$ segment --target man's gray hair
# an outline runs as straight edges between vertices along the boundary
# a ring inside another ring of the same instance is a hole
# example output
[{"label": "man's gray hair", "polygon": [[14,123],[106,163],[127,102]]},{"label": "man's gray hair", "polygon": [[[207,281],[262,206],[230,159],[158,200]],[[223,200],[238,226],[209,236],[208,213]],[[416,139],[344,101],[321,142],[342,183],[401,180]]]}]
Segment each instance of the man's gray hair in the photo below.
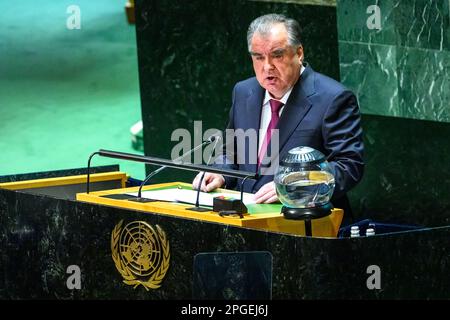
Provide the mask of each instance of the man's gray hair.
[{"label": "man's gray hair", "polygon": [[247,37],[248,47],[249,53],[251,50],[251,41],[254,34],[257,33],[263,36],[268,35],[275,24],[282,23],[286,28],[288,35],[288,44],[294,47],[301,46],[301,40],[300,35],[301,31],[299,23],[296,20],[288,18],[281,14],[268,14],[259,17],[254,20],[250,25],[247,32]]}]

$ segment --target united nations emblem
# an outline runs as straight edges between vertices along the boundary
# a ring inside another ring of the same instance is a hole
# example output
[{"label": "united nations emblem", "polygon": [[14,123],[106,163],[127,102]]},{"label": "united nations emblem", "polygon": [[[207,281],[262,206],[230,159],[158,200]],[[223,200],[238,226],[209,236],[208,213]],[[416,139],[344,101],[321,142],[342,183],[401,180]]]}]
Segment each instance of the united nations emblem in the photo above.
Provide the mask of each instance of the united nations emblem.
[{"label": "united nations emblem", "polygon": [[130,222],[122,229],[123,219],[115,227],[111,236],[111,242],[112,258],[117,269],[124,279],[124,283],[128,285],[133,285],[135,288],[142,284],[146,290],[159,288],[162,281],[169,267],[170,255],[169,243],[163,230],[156,224],[156,230],[146,222],[140,221]]}]

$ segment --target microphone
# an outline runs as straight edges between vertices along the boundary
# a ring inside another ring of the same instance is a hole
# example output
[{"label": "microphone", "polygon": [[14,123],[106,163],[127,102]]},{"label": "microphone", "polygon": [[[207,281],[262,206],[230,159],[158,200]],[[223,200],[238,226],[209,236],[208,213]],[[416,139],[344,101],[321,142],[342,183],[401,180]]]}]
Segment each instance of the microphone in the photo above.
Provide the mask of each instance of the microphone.
[{"label": "microphone", "polygon": [[[195,207],[187,208],[186,210],[201,212],[212,211],[209,209],[203,208],[199,206],[199,199],[200,195],[201,187],[206,171],[203,171],[203,172],[200,179],[197,190],[197,195],[196,200]],[[212,156],[213,153],[216,148],[218,142],[220,141],[221,137],[219,136],[215,136],[213,135],[207,140],[211,142],[209,143],[215,142],[215,144],[213,148],[213,152],[210,153],[209,158],[206,165],[209,166]]]},{"label": "microphone", "polygon": [[[156,200],[144,198],[141,197],[142,193],[142,189],[145,184],[154,176],[162,171],[168,167],[166,166],[161,166],[161,167],[156,170],[155,170],[148,175],[141,184],[138,191],[137,197],[135,198],[128,199],[129,201],[144,202],[151,202],[156,201]],[[175,162],[182,161],[183,158],[188,155],[191,154],[200,148],[201,148],[206,145],[208,145],[215,141],[219,141],[220,140],[220,136],[211,135],[207,140],[203,142],[199,145],[194,148],[189,150],[185,153],[179,157],[172,161]]]}]

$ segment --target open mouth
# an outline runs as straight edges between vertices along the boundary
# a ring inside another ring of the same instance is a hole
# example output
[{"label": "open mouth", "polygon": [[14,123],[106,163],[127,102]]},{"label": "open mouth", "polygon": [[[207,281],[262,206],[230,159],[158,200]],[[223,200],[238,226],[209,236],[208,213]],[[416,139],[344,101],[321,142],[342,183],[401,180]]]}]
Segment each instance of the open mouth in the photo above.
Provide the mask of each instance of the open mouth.
[{"label": "open mouth", "polygon": [[266,78],[267,80],[272,81],[276,79],[276,77],[272,76],[270,76]]}]

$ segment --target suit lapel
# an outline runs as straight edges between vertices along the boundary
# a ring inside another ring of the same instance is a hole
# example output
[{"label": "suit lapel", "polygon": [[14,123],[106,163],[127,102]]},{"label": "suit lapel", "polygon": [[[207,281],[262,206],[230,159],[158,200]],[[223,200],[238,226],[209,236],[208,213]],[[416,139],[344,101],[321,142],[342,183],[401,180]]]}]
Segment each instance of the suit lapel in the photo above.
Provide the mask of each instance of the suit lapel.
[{"label": "suit lapel", "polygon": [[[249,150],[249,152],[257,152],[253,155],[254,159],[258,159],[257,158],[259,139],[259,132],[261,115],[262,109],[262,104],[265,90],[261,86],[257,85],[251,91],[247,99],[245,112],[244,119],[248,119],[247,126],[244,130],[253,129],[251,130],[256,130],[257,140],[257,146],[250,146],[247,141],[245,150]],[[257,164],[249,161],[250,155],[246,154],[249,158],[245,160],[248,165],[248,171],[253,172],[257,172]]]},{"label": "suit lapel", "polygon": [[[314,72],[308,65],[294,87],[285,106],[277,126],[279,130],[279,151],[281,151],[291,135],[313,105],[308,97],[315,93],[314,82]],[[271,147],[269,143],[268,149],[269,151]],[[274,160],[277,161],[276,157]]]},{"label": "suit lapel", "polygon": [[244,119],[248,119],[247,126],[246,130],[251,128],[254,129],[259,129],[260,125],[260,120],[262,108],[262,104],[264,95],[264,90],[262,87],[258,86],[251,91],[247,99],[246,104],[246,114],[244,115]]}]

